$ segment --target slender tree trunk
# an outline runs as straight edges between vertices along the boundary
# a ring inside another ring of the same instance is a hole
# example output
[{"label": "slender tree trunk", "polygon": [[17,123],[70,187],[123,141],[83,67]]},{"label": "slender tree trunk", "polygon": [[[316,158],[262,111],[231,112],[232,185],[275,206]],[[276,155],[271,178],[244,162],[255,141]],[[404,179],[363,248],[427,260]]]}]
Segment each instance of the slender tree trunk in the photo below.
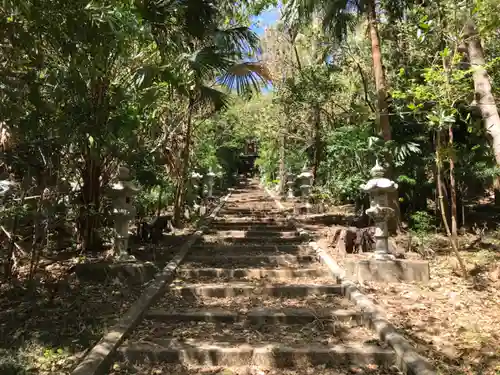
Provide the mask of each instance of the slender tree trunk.
[{"label": "slender tree trunk", "polygon": [[388,141],[392,139],[391,130],[388,113],[387,94],[386,82],[385,78],[383,65],[380,44],[376,14],[375,4],[375,0],[367,0],[367,15],[371,42],[373,65],[375,80],[375,84],[377,92],[377,101],[378,109],[377,113],[379,130],[384,140]]},{"label": "slender tree trunk", "polygon": [[[375,80],[375,85],[377,93],[377,122],[378,130],[384,141],[390,141],[392,138],[391,128],[389,118],[387,98],[387,90],[381,51],[376,12],[375,0],[367,0],[367,17],[368,21],[372,52],[373,67]],[[389,205],[395,210],[395,217],[388,222],[388,230],[392,234],[396,233],[401,221],[400,216],[401,216],[398,198],[398,193],[394,192],[389,195]],[[389,165],[388,178],[392,178],[394,173],[392,169],[392,155],[387,153],[386,160]]]},{"label": "slender tree trunk", "polygon": [[[473,20],[469,19],[465,26],[465,32],[464,36],[471,67],[473,71],[473,77],[475,93],[475,99],[482,116],[485,128],[490,138],[497,166],[500,166],[500,118],[499,114],[492,91],[492,87],[488,73],[485,68],[485,60],[480,38]],[[495,194],[495,202],[500,205],[500,177],[496,177],[494,182]]]},{"label": "slender tree trunk", "polygon": [[98,150],[92,148],[86,144],[84,157],[85,165],[82,174],[82,178],[83,182],[81,194],[81,202],[79,222],[79,241],[81,245],[82,251],[95,251],[99,250],[100,246],[97,230],[99,227],[100,191],[101,164]]},{"label": "slender tree trunk", "polygon": [[163,187],[161,184],[160,187],[157,204],[157,215],[155,216],[159,217],[161,214],[162,205]]},{"label": "slender tree trunk", "polygon": [[[458,238],[457,213],[457,195],[456,191],[455,170],[454,155],[449,156],[449,170],[450,186],[451,208],[451,234],[453,239],[457,244]],[[453,147],[453,131],[452,126],[449,126],[449,145],[451,150]]]},{"label": "slender tree trunk", "polygon": [[285,154],[286,138],[285,133],[283,130],[280,136],[280,148],[279,153],[280,151],[279,166],[279,179],[278,194],[282,196],[285,192],[286,180],[287,179]]},{"label": "slender tree trunk", "polygon": [[189,98],[189,104],[187,118],[185,138],[185,142],[182,154],[181,174],[180,174],[176,190],[174,207],[173,224],[178,227],[180,225],[182,212],[184,205],[186,187],[186,183],[188,178],[189,169],[189,165],[190,147],[192,134],[192,118],[193,106],[194,102],[192,98]]},{"label": "slender tree trunk", "polygon": [[443,191],[444,191],[442,179],[442,170],[441,147],[441,130],[437,130],[436,135],[436,185],[440,210],[443,223],[447,235],[450,240],[450,244],[459,264],[463,277],[467,279],[468,273],[465,264],[459,252],[458,247],[457,238],[452,235],[448,221],[446,213],[446,205],[444,199]]},{"label": "slender tree trunk", "polygon": [[313,181],[313,185],[316,184],[318,170],[321,162],[322,154],[322,143],[321,124],[320,107],[317,105],[313,107],[314,113],[314,158],[312,167]]}]

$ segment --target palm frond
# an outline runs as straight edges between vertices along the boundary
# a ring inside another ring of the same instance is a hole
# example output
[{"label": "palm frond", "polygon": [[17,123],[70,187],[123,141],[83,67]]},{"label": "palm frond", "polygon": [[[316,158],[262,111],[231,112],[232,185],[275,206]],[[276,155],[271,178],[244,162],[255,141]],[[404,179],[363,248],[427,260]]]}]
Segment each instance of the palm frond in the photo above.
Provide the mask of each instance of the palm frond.
[{"label": "palm frond", "polygon": [[283,7],[283,14],[286,24],[292,26],[307,23],[312,21],[314,17],[320,17],[325,31],[327,31],[338,40],[342,40],[345,37],[346,31],[354,26],[357,14],[360,10],[357,3],[352,0],[292,0]]},{"label": "palm frond", "polygon": [[204,86],[199,87],[197,94],[197,105],[208,105],[212,107],[214,111],[218,111],[222,109],[227,108],[229,104],[229,95],[221,91],[211,87],[203,85]]},{"label": "palm frond", "polygon": [[227,53],[233,53],[239,56],[243,53],[252,54],[258,49],[259,39],[256,33],[246,27],[235,27],[227,29],[217,29],[214,36],[214,44],[223,51]]},{"label": "palm frond", "polygon": [[216,27],[217,11],[216,7],[211,0],[177,0],[173,1],[157,0],[135,0],[136,7],[142,18],[159,29],[167,30],[172,33],[177,31],[196,39],[201,40],[214,31]]},{"label": "palm frond", "polygon": [[272,82],[271,76],[267,68],[264,64],[257,62],[244,62],[235,64],[226,71],[220,79],[220,82],[230,90],[235,90],[239,95],[246,94],[254,90],[259,91],[261,82],[262,83]]},{"label": "palm frond", "polygon": [[[217,13],[218,13],[216,6],[212,0],[182,0],[183,8],[182,21],[183,19],[183,30],[189,35],[200,40],[204,39],[208,35],[212,34],[216,28]],[[178,2],[176,1],[172,3]]]},{"label": "palm frond", "polygon": [[193,71],[198,80],[211,79],[218,73],[226,70],[233,65],[232,59],[219,51],[216,46],[209,46],[198,50],[189,55],[185,55],[192,71]]}]

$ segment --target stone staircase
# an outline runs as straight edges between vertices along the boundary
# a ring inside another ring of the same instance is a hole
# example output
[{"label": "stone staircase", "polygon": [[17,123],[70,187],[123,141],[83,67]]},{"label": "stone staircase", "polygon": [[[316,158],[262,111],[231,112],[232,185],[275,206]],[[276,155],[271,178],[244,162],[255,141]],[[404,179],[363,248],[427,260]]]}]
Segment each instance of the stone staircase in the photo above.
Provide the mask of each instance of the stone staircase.
[{"label": "stone staircase", "polygon": [[122,361],[143,365],[143,374],[236,374],[241,375],[288,374],[395,374],[393,367],[395,356],[392,350],[383,347],[369,328],[361,313],[341,294],[341,288],[320,264],[311,250],[277,210],[273,201],[254,183],[248,182],[236,190],[204,236],[191,249],[168,291],[146,314],[141,324],[118,350],[118,355]]}]

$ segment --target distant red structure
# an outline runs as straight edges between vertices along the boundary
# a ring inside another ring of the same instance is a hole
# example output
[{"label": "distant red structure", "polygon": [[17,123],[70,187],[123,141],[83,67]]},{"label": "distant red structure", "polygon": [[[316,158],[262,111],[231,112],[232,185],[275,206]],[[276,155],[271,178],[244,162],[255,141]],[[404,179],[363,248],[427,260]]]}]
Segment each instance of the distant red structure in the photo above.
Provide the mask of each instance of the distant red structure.
[{"label": "distant red structure", "polygon": [[258,156],[258,146],[256,140],[247,140],[243,151],[240,155],[240,164],[238,170],[239,173],[253,176],[256,172],[255,165],[255,161]]}]

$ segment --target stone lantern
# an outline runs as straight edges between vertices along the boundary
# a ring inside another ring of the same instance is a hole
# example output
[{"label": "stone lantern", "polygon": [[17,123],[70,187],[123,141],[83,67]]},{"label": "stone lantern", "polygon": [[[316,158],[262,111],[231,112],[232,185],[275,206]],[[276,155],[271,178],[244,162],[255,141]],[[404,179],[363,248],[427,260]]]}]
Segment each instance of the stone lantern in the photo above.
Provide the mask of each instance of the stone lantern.
[{"label": "stone lantern", "polygon": [[224,186],[224,172],[222,170],[218,170],[220,171],[216,173],[216,177],[218,181],[219,189],[222,190]]},{"label": "stone lantern", "polygon": [[200,183],[203,176],[200,174],[196,172],[192,172],[190,176],[190,184],[192,191],[193,198],[191,203],[195,203],[197,199],[199,196]]},{"label": "stone lantern", "polygon": [[312,181],[313,175],[307,167],[307,164],[304,164],[301,173],[297,178],[298,178],[300,182],[300,186],[301,194],[304,204],[305,214],[309,213],[311,206],[309,201],[310,197],[310,190],[312,185]]},{"label": "stone lantern", "polygon": [[291,172],[289,172],[287,178],[287,182],[286,182],[288,193],[287,197],[289,200],[293,200],[294,198],[294,193],[295,175]]},{"label": "stone lantern", "polygon": [[115,234],[114,238],[113,247],[115,257],[122,261],[126,261],[135,260],[135,258],[127,253],[129,233],[129,224],[131,219],[135,217],[136,213],[136,207],[130,203],[135,195],[136,196],[140,189],[130,180],[132,180],[129,169],[123,166],[119,168],[118,178],[118,182],[111,187],[110,196],[111,194],[113,208],[112,212],[114,223]]},{"label": "stone lantern", "polygon": [[202,180],[203,176],[197,172],[193,171],[190,176],[190,181],[191,195],[189,204],[192,205],[193,209],[196,211],[198,211],[200,207],[199,200],[201,199],[200,192],[200,183]]},{"label": "stone lantern", "polygon": [[388,223],[389,219],[395,216],[395,212],[393,208],[389,207],[389,195],[397,190],[398,184],[384,177],[385,171],[383,167],[379,165],[377,160],[375,167],[371,170],[372,178],[365,184],[361,186],[361,189],[369,194],[370,198],[370,208],[366,210],[366,214],[374,220],[375,224],[375,250],[373,255],[376,260],[392,260],[396,258],[389,253],[388,232]]},{"label": "stone lantern", "polygon": [[3,197],[8,194],[12,187],[12,186],[14,183],[8,180],[0,180],[0,197]]},{"label": "stone lantern", "polygon": [[209,199],[213,198],[213,190],[215,179],[216,174],[213,172],[211,168],[210,168],[208,173],[206,174],[207,182],[207,196]]}]

